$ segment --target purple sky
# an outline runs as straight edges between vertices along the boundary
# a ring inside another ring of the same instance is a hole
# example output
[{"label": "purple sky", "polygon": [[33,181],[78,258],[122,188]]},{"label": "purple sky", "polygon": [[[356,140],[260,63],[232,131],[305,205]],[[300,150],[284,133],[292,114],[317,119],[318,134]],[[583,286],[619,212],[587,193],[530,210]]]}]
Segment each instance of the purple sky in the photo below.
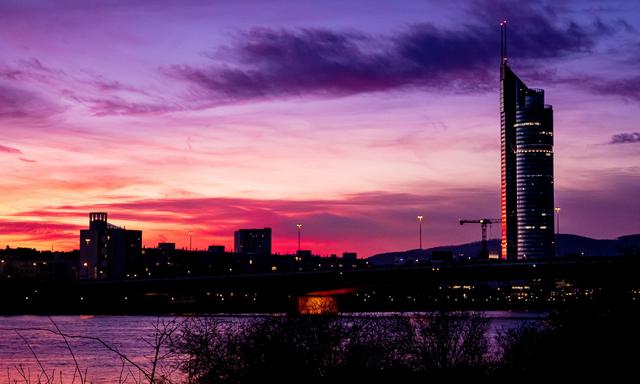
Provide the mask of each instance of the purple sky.
[{"label": "purple sky", "polygon": [[296,248],[296,223],[303,223],[303,247],[325,254],[356,251],[361,255],[418,247],[417,214],[424,215],[424,247],[480,240],[480,228],[457,225],[458,218],[499,217],[499,20],[509,19],[509,64],[529,86],[545,89],[547,102],[555,107],[556,206],[561,207],[561,231],[605,239],[640,232],[640,70],[640,3],[624,1],[512,2],[487,1],[449,2],[401,1],[323,2],[193,1],[4,1],[0,3],[0,165],[3,178],[0,203],[0,245],[67,249],[78,248],[78,229],[86,226],[89,210],[107,210],[113,223],[144,230],[143,241],[148,247],[167,240],[184,247],[192,230],[196,248],[218,243],[231,247],[235,228],[272,226],[276,252],[290,252]]}]

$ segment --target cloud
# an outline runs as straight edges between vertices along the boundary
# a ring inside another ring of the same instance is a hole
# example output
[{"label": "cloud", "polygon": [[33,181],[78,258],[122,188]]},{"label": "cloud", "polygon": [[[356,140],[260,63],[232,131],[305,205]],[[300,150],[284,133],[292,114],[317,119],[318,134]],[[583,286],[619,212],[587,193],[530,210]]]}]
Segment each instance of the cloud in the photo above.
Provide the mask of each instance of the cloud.
[{"label": "cloud", "polygon": [[0,145],[0,152],[15,154],[22,154],[22,151],[16,148]]},{"label": "cloud", "polygon": [[32,58],[24,60],[19,60],[15,66],[0,66],[0,119],[43,119],[59,113],[63,111],[63,107],[46,96],[46,89],[53,84],[63,72],[44,66],[38,59]]},{"label": "cloud", "polygon": [[83,99],[89,104],[88,108],[90,112],[97,116],[116,115],[137,115],[163,113],[179,110],[181,109],[175,105],[156,103],[145,103],[128,101],[118,97],[100,99],[92,98]]},{"label": "cloud", "polygon": [[475,2],[468,12],[468,17],[481,21],[490,25],[493,32],[498,25],[498,21],[508,20],[508,56],[518,59],[525,58],[546,60],[565,56],[577,53],[588,53],[594,48],[600,38],[612,35],[618,32],[626,30],[627,23],[623,19],[609,20],[602,20],[603,12],[585,12],[580,23],[573,18],[578,16],[576,12],[570,9],[571,4],[545,4],[537,2],[522,2],[487,0]]},{"label": "cloud", "polygon": [[31,163],[36,163],[37,161],[35,160],[22,157],[20,157],[19,160],[24,162]]},{"label": "cloud", "polygon": [[[393,36],[374,36],[356,32],[343,32],[320,28],[290,29],[256,28],[238,34],[230,44],[208,55],[212,64],[205,67],[178,65],[163,68],[163,73],[193,85],[193,99],[207,100],[214,105],[241,101],[309,95],[333,97],[414,87],[455,92],[481,92],[495,88],[495,74],[498,61],[499,34],[497,28],[497,20],[488,21],[486,15],[477,15],[467,24],[461,24],[458,29],[442,29],[430,24],[415,25]],[[516,55],[522,62],[554,59],[591,51],[599,37],[612,33],[600,19],[597,24],[584,26],[570,21],[563,23],[550,18],[540,10],[526,7],[528,12],[513,11],[518,27],[509,35],[510,45],[518,47]]]},{"label": "cloud", "polygon": [[[12,85],[4,87],[0,82],[0,116],[25,117],[25,116],[44,117],[51,113],[46,110],[58,110],[42,100],[40,96],[34,92],[28,91],[28,87],[40,87],[44,86],[52,93],[79,104],[84,105],[87,110],[96,116],[113,115],[137,115],[169,112],[181,109],[177,105],[166,103],[162,97],[155,96],[138,87],[105,77],[99,74],[81,72],[77,73],[68,73],[61,69],[46,66],[38,58],[30,58],[17,61],[16,65],[0,67],[0,79],[5,79],[6,83]],[[40,105],[40,110],[36,109],[36,105]],[[130,101],[133,97],[137,101]]]},{"label": "cloud", "polygon": [[634,132],[632,133],[626,133],[614,134],[611,139],[610,144],[634,143],[640,143],[640,133],[638,132]]},{"label": "cloud", "polygon": [[33,118],[37,119],[47,117],[59,113],[61,108],[43,97],[38,93],[24,88],[20,88],[0,82],[0,119],[16,119]]},{"label": "cloud", "polygon": [[[479,65],[484,70],[488,61],[487,55],[469,56],[469,60],[461,59],[465,64],[451,66],[456,48],[436,28],[421,26],[400,37],[378,41],[374,37],[353,33],[344,33],[323,29],[309,29],[293,30],[258,28],[240,34],[233,44],[217,51],[211,58],[213,62],[226,61],[203,68],[197,68],[185,65],[175,65],[164,69],[165,73],[175,78],[183,80],[194,86],[194,97],[207,99],[214,104],[238,102],[249,100],[308,95],[336,97],[362,93],[391,90],[411,86],[434,88],[475,89],[484,87],[485,74],[478,77],[476,70]],[[471,33],[463,33],[454,43],[458,44],[460,52],[466,52],[467,48],[475,46],[478,39]],[[432,42],[431,51],[420,49],[423,42]]]},{"label": "cloud", "polygon": [[100,91],[106,92],[117,91],[121,91],[140,94],[144,95],[148,95],[148,93],[142,89],[116,80],[109,80],[104,78],[103,76],[98,75],[91,79],[86,81],[86,83],[92,86],[96,89]]},{"label": "cloud", "polygon": [[627,100],[640,101],[640,76],[633,76],[628,78],[611,80],[602,78],[588,77],[581,79],[580,86],[598,94],[619,96]]},{"label": "cloud", "polygon": [[[374,92],[385,92],[415,88],[430,91],[457,93],[473,93],[494,91],[497,85],[497,73],[499,38],[497,22],[503,16],[510,20],[509,51],[520,68],[545,67],[555,59],[590,52],[602,38],[629,27],[624,20],[604,20],[594,15],[592,21],[575,22],[570,18],[577,16],[560,6],[544,6],[495,1],[478,1],[461,14],[461,21],[454,27],[444,27],[427,24],[413,25],[386,35],[374,35],[362,32],[315,28],[288,29],[284,28],[254,28],[236,33],[227,44],[207,54],[209,64],[198,66],[178,63],[160,68],[162,73],[188,86],[188,92],[181,94],[170,93],[161,96],[147,91],[147,87],[127,83],[98,74],[57,69],[35,58],[20,60],[17,67],[0,67],[0,79],[49,85],[54,94],[80,104],[95,116],[159,114],[255,101],[307,96],[332,98]],[[2,97],[4,91],[0,87],[0,115],[20,116],[31,115],[14,104],[7,108],[14,96]],[[634,88],[629,86],[628,93],[633,94]]]},{"label": "cloud", "polygon": [[46,66],[38,59],[33,57],[26,59],[21,59],[17,61],[16,66],[4,66],[0,67],[0,77],[6,80],[21,81],[37,81],[43,83],[49,83],[58,77],[66,76],[64,71]]},{"label": "cloud", "polygon": [[532,79],[536,81],[546,81],[558,84],[565,84],[596,95],[613,96],[618,97],[626,101],[640,101],[640,76],[631,76],[624,78],[610,78],[600,75],[594,75],[586,73],[582,73],[573,75],[559,75],[556,71],[550,70],[531,70],[527,69],[526,74],[528,79]]},{"label": "cloud", "polygon": [[81,227],[77,225],[52,221],[28,221],[8,220],[0,219],[0,236],[10,236],[24,242],[33,241],[45,241],[70,240],[77,236],[77,233]]},{"label": "cloud", "polygon": [[[94,76],[90,78],[81,80],[77,83],[81,85],[74,90],[66,89],[62,90],[62,95],[67,98],[82,105],[95,116],[122,115],[139,115],[163,113],[177,111],[184,109],[184,108],[175,103],[170,103],[160,97],[153,96],[138,88],[115,80],[105,80],[100,76]],[[143,101],[132,101],[128,100],[127,95],[136,94],[136,100],[139,100],[141,94],[143,97]]]}]

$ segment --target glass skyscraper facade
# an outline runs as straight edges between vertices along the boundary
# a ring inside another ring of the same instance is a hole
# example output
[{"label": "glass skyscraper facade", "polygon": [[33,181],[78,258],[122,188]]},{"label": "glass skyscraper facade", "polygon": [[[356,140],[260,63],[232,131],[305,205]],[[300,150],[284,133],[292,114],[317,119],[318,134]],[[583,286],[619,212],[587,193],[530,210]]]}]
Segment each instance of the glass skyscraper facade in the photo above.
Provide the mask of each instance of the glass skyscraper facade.
[{"label": "glass skyscraper facade", "polygon": [[501,201],[502,234],[501,249],[502,258],[510,260],[549,257],[554,255],[554,198],[553,175],[553,111],[551,106],[544,104],[544,90],[528,88],[509,67],[503,50],[501,69]]}]

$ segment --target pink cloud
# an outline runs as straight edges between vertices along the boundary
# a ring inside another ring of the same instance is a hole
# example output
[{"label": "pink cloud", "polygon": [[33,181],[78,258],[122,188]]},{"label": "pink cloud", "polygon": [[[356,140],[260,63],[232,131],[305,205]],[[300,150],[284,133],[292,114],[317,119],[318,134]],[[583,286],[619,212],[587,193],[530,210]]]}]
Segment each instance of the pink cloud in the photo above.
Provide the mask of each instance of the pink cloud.
[{"label": "pink cloud", "polygon": [[0,219],[0,238],[19,239],[19,242],[26,245],[45,242],[47,245],[51,242],[66,241],[77,239],[80,226],[62,222],[50,221],[31,221],[9,220]]},{"label": "pink cloud", "polygon": [[22,154],[22,151],[16,148],[0,145],[0,152],[8,153],[13,154]]}]

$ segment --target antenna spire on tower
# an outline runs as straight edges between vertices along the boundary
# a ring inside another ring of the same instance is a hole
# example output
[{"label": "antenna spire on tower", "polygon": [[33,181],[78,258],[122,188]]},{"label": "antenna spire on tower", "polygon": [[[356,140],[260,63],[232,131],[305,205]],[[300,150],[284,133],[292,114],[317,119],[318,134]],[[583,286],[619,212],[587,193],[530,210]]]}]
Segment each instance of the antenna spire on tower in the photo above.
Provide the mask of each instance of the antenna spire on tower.
[{"label": "antenna spire on tower", "polygon": [[507,21],[506,19],[500,22],[501,32],[501,64],[506,64],[507,60]]}]

